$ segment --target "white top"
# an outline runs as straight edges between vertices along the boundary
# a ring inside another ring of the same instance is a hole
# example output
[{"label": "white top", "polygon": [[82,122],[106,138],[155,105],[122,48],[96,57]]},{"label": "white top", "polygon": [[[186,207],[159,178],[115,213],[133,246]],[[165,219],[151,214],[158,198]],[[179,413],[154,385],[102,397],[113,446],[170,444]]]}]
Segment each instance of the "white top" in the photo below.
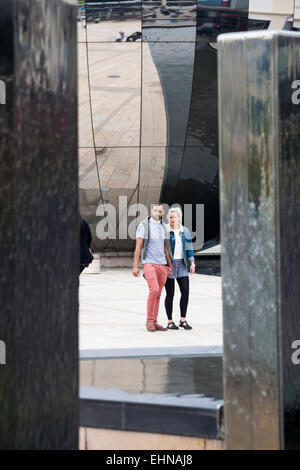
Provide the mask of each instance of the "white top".
[{"label": "white top", "polygon": [[182,259],[183,257],[183,247],[182,240],[181,238],[179,229],[173,229],[175,237],[175,247],[174,252],[173,259]]}]

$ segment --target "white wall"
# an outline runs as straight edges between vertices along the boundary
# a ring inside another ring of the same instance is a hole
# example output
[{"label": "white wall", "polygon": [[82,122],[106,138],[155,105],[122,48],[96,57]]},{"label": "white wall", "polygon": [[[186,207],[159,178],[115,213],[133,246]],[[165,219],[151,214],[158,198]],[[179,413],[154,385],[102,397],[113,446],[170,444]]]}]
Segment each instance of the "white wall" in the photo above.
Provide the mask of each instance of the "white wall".
[{"label": "white wall", "polygon": [[288,17],[292,16],[294,12],[294,0],[249,0],[249,18],[254,19],[271,20],[270,29],[280,29],[283,25]]},{"label": "white wall", "polygon": [[295,4],[294,19],[294,26],[298,28],[300,28],[300,0],[295,0]]},{"label": "white wall", "polygon": [[267,14],[271,13],[276,14],[283,14],[292,15],[294,10],[294,0],[249,0],[249,11],[254,13]]}]

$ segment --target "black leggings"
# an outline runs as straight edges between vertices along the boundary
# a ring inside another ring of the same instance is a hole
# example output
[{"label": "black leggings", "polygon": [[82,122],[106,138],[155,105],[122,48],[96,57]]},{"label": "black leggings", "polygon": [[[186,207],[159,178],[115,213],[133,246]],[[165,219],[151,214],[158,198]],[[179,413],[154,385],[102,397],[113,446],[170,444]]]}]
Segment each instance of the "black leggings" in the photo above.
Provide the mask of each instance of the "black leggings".
[{"label": "black leggings", "polygon": [[[186,317],[189,295],[189,276],[184,277],[176,278],[178,284],[181,292],[180,305],[181,317],[184,318]],[[165,286],[166,291],[165,306],[166,311],[168,319],[172,321],[173,300],[174,296],[175,284],[175,279],[167,278]]]}]

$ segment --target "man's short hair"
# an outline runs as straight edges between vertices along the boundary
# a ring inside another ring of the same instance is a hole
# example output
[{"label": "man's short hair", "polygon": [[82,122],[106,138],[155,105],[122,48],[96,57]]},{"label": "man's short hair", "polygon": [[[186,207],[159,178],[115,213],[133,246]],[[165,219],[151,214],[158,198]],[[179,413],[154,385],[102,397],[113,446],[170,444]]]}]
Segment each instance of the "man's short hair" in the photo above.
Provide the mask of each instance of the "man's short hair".
[{"label": "man's short hair", "polygon": [[151,209],[156,206],[160,206],[164,205],[160,202],[154,202],[156,203],[151,203]]}]

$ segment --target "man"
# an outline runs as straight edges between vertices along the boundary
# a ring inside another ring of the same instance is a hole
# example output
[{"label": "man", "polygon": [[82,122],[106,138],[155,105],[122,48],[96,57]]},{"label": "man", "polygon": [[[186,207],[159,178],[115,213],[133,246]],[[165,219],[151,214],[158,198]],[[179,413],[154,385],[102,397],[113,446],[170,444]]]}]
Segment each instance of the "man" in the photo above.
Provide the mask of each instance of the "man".
[{"label": "man", "polygon": [[123,41],[123,40],[125,37],[125,33],[121,31],[119,31],[119,32],[115,41],[115,42],[119,42]]},{"label": "man", "polygon": [[157,323],[158,312],[161,292],[166,282],[168,276],[172,271],[172,267],[171,263],[172,255],[167,229],[162,219],[163,213],[163,205],[160,202],[151,204],[151,216],[140,223],[136,232],[136,247],[134,257],[133,276],[139,277],[139,260],[141,255],[142,257],[144,276],[148,284],[149,289],[149,293],[147,301],[147,318],[146,327],[149,332],[161,331],[166,331],[167,329]]}]

